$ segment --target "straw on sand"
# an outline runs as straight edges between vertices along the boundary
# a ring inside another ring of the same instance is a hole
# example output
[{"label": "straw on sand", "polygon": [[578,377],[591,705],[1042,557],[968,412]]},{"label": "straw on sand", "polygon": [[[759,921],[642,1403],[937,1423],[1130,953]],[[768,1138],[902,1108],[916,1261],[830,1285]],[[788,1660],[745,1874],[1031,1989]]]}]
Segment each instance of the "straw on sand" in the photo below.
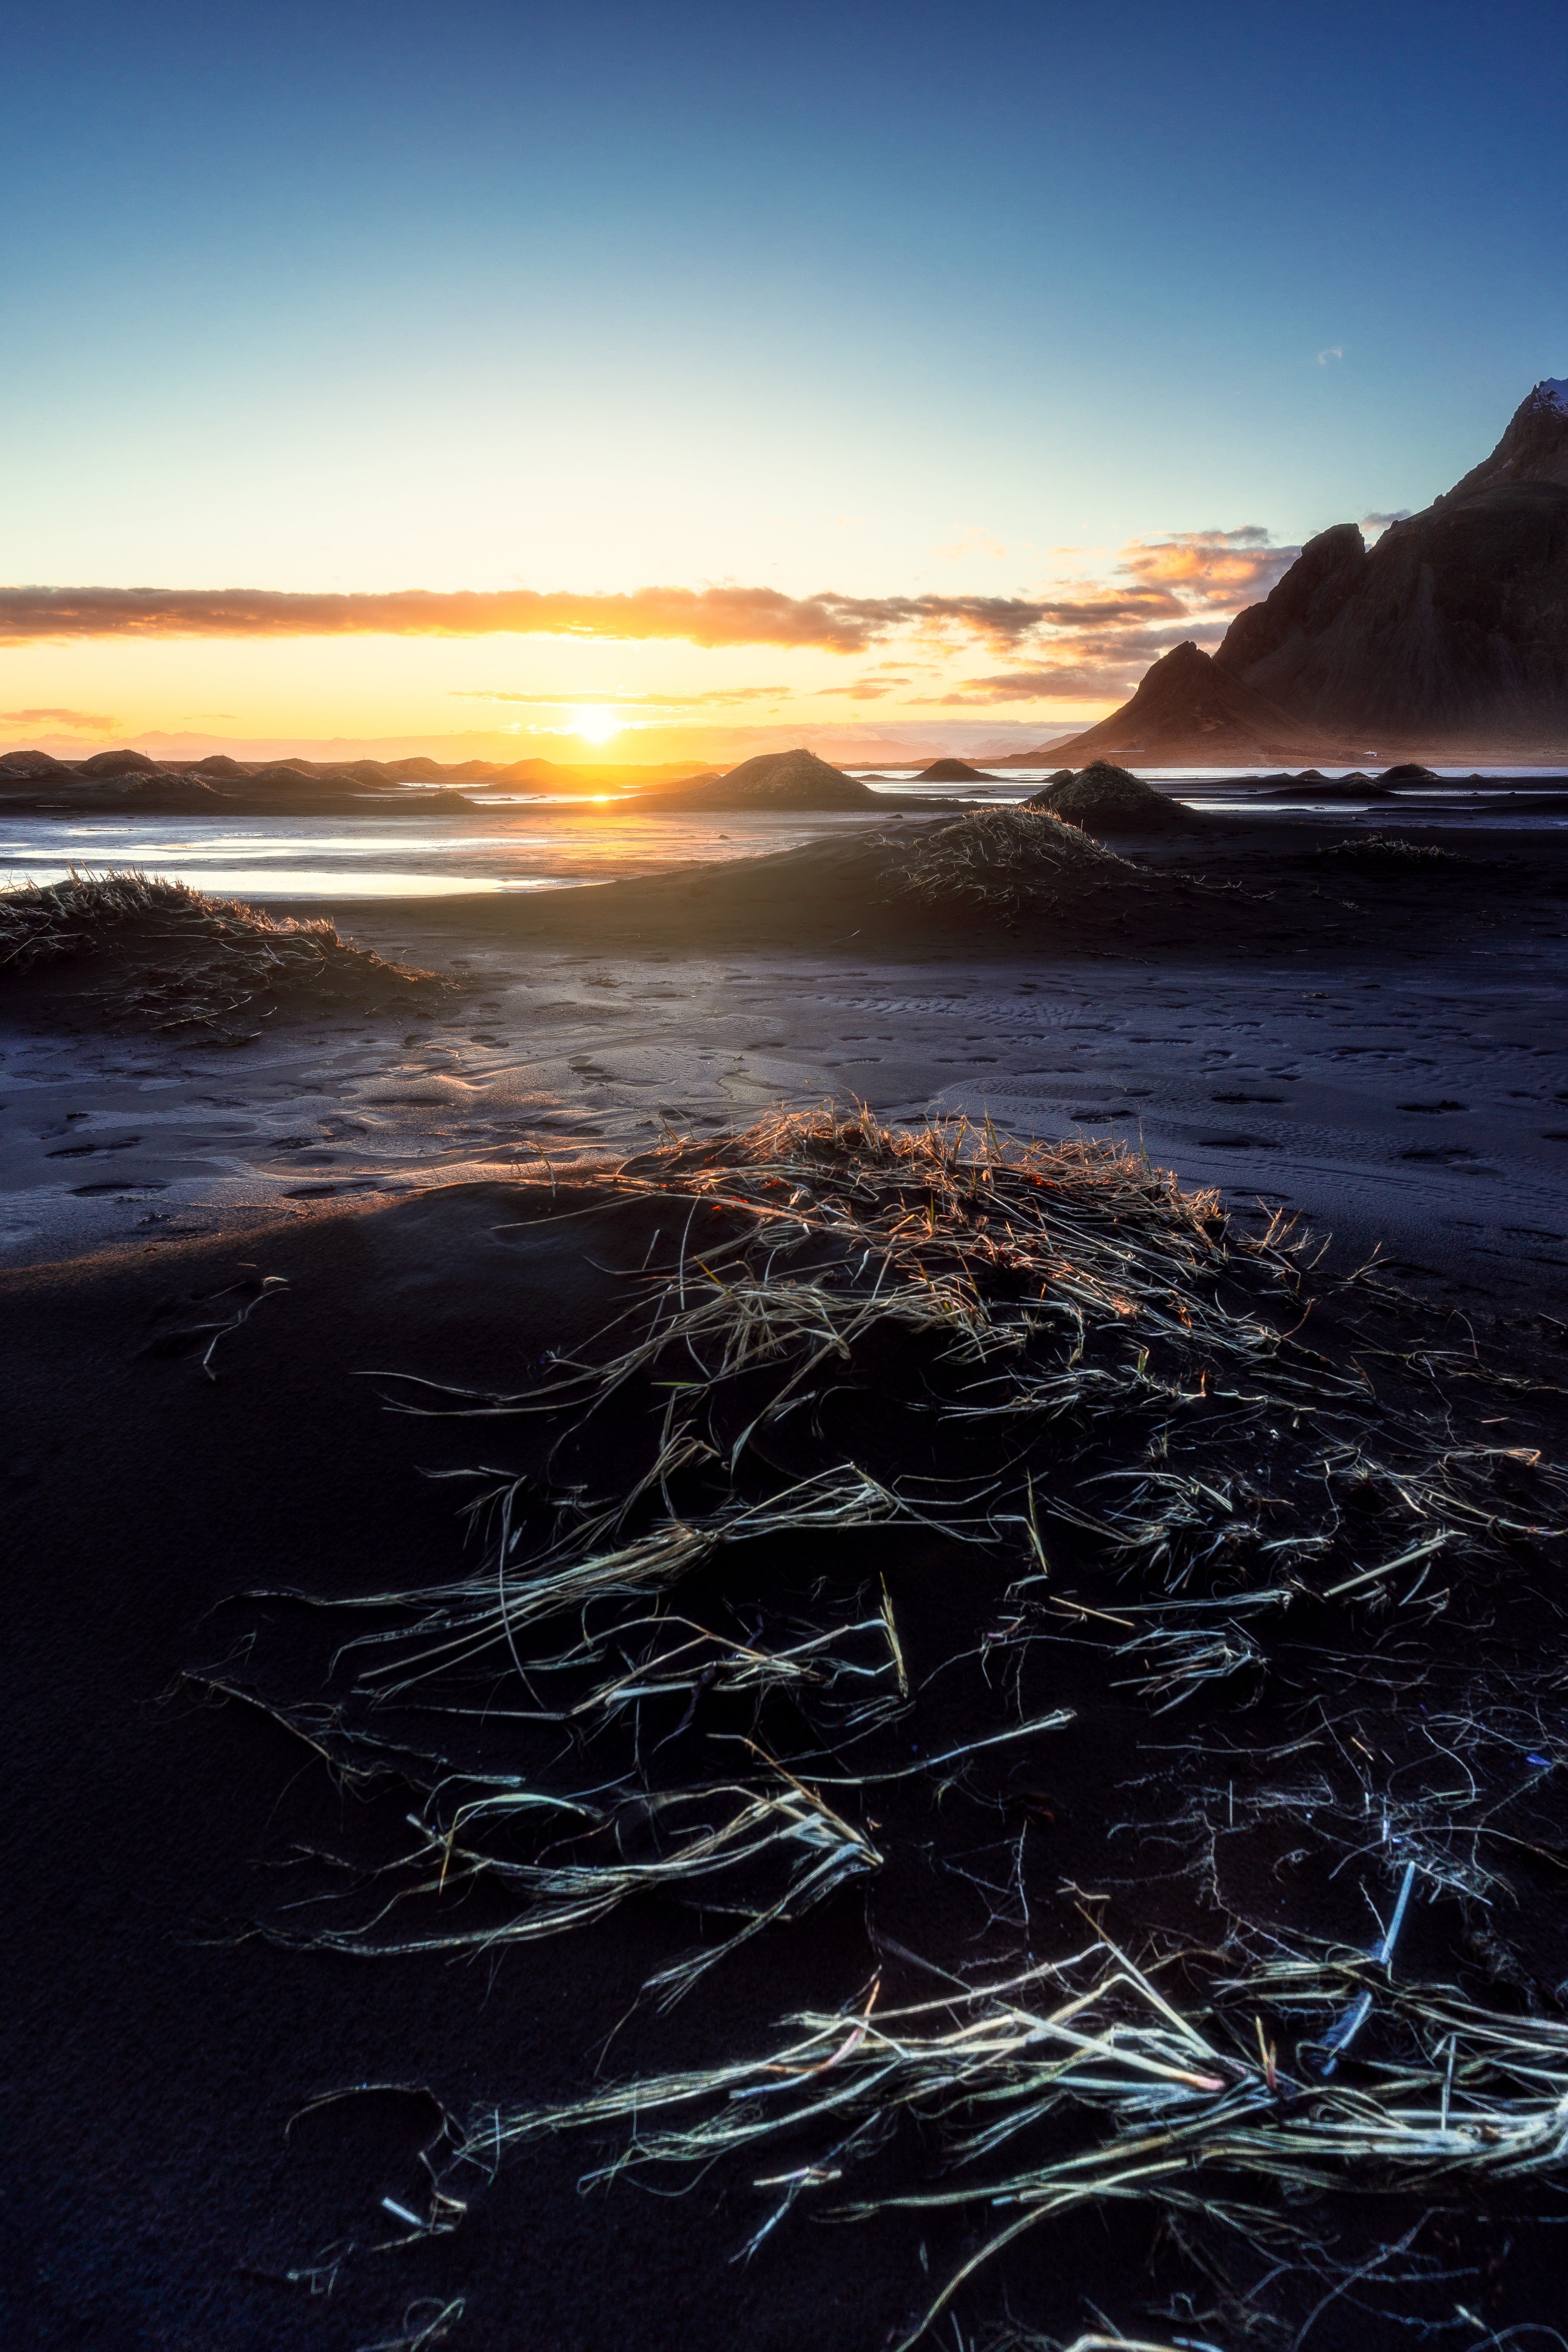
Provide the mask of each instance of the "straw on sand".
[{"label": "straw on sand", "polygon": [[[1107,1698],[1225,1723],[1276,1674],[1285,1625],[1310,1624],[1327,1681],[1373,1624],[1429,1643],[1445,1611],[1485,1610],[1562,1531],[1562,1474],[1530,1446],[1489,1442],[1506,1377],[1435,1342],[1373,1266],[1331,1283],[1313,1241],[1276,1220],[1251,1235],[1141,1156],[1083,1139],[1017,1145],[961,1120],[908,1131],[824,1107],[700,1146],[675,1138],[605,1179],[605,1201],[644,1201],[672,1238],[658,1264],[628,1270],[626,1311],[532,1382],[510,1391],[395,1381],[399,1409],[539,1429],[545,1471],[479,1475],[469,1518],[482,1553],[464,1574],[353,1601],[381,1621],[342,1654],[356,1677],[345,1700],[280,1712],[338,1769],[398,1776],[416,1794],[412,1843],[371,1916],[289,1935],[343,1953],[474,1949],[588,1926],[633,1898],[658,1895],[722,1916],[727,1931],[653,1979],[667,2002],[735,1947],[883,1870],[889,1791],[962,1788],[1045,1737],[1071,1737],[1072,1710],[1023,1703],[1028,1662],[1066,1648],[1098,1669]],[[998,2224],[927,2314],[1015,2234],[1090,2202],[1142,2200],[1274,2229],[1262,2189],[1398,2190],[1559,2168],[1568,2152],[1568,2027],[1393,1980],[1394,1945],[1411,1898],[1488,1902],[1500,1883],[1485,1841],[1511,1836],[1481,1780],[1414,1792],[1370,1745],[1326,1725],[1308,1778],[1244,1783],[1238,1823],[1302,1822],[1364,1884],[1405,1863],[1398,1910],[1372,1957],[1310,1935],[1230,1928],[1217,1953],[1133,1958],[1102,1933],[1068,1959],[1026,1963],[896,2010],[873,1987],[839,2012],[803,2012],[766,2052],[485,2121],[485,2145],[620,2122],[633,2137],[608,2167],[744,2160],[771,2200],[752,2249],[805,2197],[865,2217],[893,2204],[984,2205]],[[1005,1564],[1006,1606],[978,1643],[986,1708],[961,1739],[926,1740],[890,1591],[865,1555],[908,1529]],[[919,1465],[877,1475],[833,1444],[823,1405],[888,1339],[907,1378],[879,1401]],[[714,1616],[715,1596],[783,1546],[813,1563],[812,1622],[763,1601],[744,1628]],[[1188,1802],[1160,1825],[1216,1903],[1217,1805],[1208,1748],[1196,1745]],[[1459,1760],[1500,1738],[1542,1764],[1526,1707],[1509,1728],[1489,1699],[1424,1717],[1423,1736]],[[626,1475],[607,1495],[556,1482],[553,1467],[614,1403]],[[928,2186],[875,2185],[876,2161],[910,2130],[939,2151]],[[477,1718],[522,1743],[516,1770],[464,1759],[461,1736]],[[446,1727],[436,1752],[417,1755],[380,1727],[400,1708]],[[819,1465],[790,1475],[775,1466],[780,1431]],[[568,1742],[546,1769],[525,1745],[551,1727]],[[1331,1339],[1330,1315],[1359,1315],[1354,1341]]]}]

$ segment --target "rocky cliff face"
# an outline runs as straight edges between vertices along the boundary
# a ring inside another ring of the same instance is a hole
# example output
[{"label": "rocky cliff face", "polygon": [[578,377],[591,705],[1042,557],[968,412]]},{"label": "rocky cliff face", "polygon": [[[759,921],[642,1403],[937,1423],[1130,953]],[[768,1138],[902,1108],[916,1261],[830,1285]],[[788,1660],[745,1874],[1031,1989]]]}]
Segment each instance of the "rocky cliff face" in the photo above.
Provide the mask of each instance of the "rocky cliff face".
[{"label": "rocky cliff face", "polygon": [[1145,761],[1192,759],[1221,765],[1336,758],[1336,746],[1315,727],[1304,724],[1235,671],[1224,669],[1193,642],[1173,647],[1149,669],[1131,700],[1100,724],[1052,746],[1052,756],[1080,761],[1111,754]]},{"label": "rocky cliff face", "polygon": [[1491,456],[1464,477],[1447,496],[1436,501],[1437,507],[1478,490],[1516,481],[1542,481],[1568,488],[1568,379],[1546,380],[1538,384],[1521,405]]},{"label": "rocky cliff face", "polygon": [[1369,552],[1354,525],[1340,525],[1313,540],[1265,602],[1238,614],[1214,658],[1216,667],[1286,710],[1298,727],[1396,740],[1529,743],[1568,740],[1568,380],[1543,382],[1523,401],[1492,455],[1424,512],[1391,526]]}]

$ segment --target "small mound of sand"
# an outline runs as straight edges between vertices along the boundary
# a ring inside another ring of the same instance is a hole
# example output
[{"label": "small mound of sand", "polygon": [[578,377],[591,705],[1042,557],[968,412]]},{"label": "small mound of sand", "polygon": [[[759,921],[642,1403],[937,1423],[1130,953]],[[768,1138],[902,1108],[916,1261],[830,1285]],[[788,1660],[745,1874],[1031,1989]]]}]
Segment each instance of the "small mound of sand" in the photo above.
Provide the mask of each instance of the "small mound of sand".
[{"label": "small mound of sand", "polygon": [[920,773],[915,781],[935,782],[958,782],[1001,780],[959,758],[942,758],[933,762]]},{"label": "small mound of sand", "polygon": [[1073,825],[1112,830],[1154,829],[1192,823],[1190,813],[1126,770],[1106,761],[1099,761],[1060,782],[1054,780],[1023,804],[1029,809],[1047,812]]},{"label": "small mound of sand", "polygon": [[1138,877],[1138,870],[1071,824],[1029,805],[978,811],[934,829],[900,838],[884,867],[884,877],[898,896],[912,898],[923,906],[984,907],[1010,912],[1040,888],[1090,877]]},{"label": "small mound of sand", "polygon": [[873,809],[882,804],[875,791],[802,747],[786,752],[759,755],[717,779],[639,796],[638,806],[662,810],[712,808],[800,810]]},{"label": "small mound of sand", "polygon": [[83,761],[72,763],[77,773],[87,776],[114,778],[132,774],[152,774],[159,772],[157,762],[145,755],[128,749],[120,749],[101,752]]},{"label": "small mound of sand", "polygon": [[[296,793],[316,788],[323,779],[288,761],[276,763],[253,771],[248,779],[250,786],[265,791],[284,791]],[[345,772],[334,772],[331,781],[338,782]]]},{"label": "small mound of sand", "polygon": [[1329,803],[1338,801],[1359,803],[1394,797],[1385,783],[1373,781],[1360,772],[1352,772],[1340,778],[1326,778],[1313,769],[1294,775],[1284,773],[1259,778],[1258,786],[1270,799]]},{"label": "small mound of sand", "polygon": [[71,772],[64,763],[47,752],[35,749],[22,749],[0,755],[0,778],[23,779],[68,774]]},{"label": "small mound of sand", "polygon": [[56,886],[24,885],[0,891],[0,978],[23,986],[30,977],[50,998],[68,998],[99,1019],[127,1019],[162,1029],[198,1026],[233,1039],[236,1019],[247,1024],[292,1003],[301,1009],[325,1002],[369,1006],[447,990],[455,984],[429,972],[388,961],[340,938],[331,922],[272,919],[257,909],[132,870],[79,876]]}]

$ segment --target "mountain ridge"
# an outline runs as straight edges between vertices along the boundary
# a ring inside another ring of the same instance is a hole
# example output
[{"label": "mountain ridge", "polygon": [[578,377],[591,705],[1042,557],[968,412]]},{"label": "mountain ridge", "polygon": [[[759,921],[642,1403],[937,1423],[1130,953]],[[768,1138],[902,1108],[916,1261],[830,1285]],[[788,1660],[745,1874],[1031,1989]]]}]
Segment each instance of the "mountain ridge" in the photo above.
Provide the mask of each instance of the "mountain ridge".
[{"label": "mountain ridge", "polygon": [[1307,751],[1318,762],[1399,755],[1561,754],[1568,746],[1568,379],[1545,378],[1521,401],[1492,453],[1423,510],[1392,523],[1370,549],[1356,523],[1340,523],[1314,536],[1266,598],[1236,615],[1212,656],[1187,644],[1160,657],[1126,704],[1095,727],[1042,748],[1066,761],[1112,751],[1175,762],[1257,758],[1287,762]]}]

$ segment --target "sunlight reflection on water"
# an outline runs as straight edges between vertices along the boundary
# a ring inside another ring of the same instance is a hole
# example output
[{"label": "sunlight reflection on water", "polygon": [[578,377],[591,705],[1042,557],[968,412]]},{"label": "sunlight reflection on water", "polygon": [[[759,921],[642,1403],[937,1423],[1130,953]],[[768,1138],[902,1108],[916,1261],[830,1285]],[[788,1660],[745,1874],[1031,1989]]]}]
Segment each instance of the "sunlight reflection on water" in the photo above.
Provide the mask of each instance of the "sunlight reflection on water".
[{"label": "sunlight reflection on water", "polygon": [[[639,810],[632,798],[554,799],[507,794],[462,815],[368,814],[361,825],[340,815],[241,819],[26,817],[0,822],[0,881],[60,881],[71,870],[133,866],[225,895],[254,899],[433,898],[536,890],[636,877],[694,862],[757,856],[886,821],[879,813],[717,811],[710,816]],[[1257,770],[1139,770],[1199,810],[1271,816],[1394,814],[1388,803],[1281,803],[1249,794]],[[882,795],[894,794],[916,814],[923,802],[947,808],[1014,803],[1037,789],[1047,770],[992,771],[993,781],[969,785],[919,784],[913,772],[868,772],[863,779]],[[1398,817],[1410,823],[1423,800],[1433,819],[1446,814],[1444,803],[1487,801],[1495,772],[1484,772],[1468,793],[1470,772],[1449,771],[1424,792],[1401,793]],[[1561,824],[1557,811],[1530,811],[1528,792],[1489,809],[1488,822]]]},{"label": "sunlight reflection on water", "polygon": [[307,818],[225,822],[146,817],[121,822],[32,817],[0,824],[0,881],[58,882],[74,867],[90,870],[132,866],[223,895],[254,899],[432,897],[539,889],[635,877],[696,860],[722,859],[787,848],[834,829],[864,827],[864,815],[725,812],[707,820],[638,813],[626,805],[534,803],[526,815],[498,810],[492,821],[411,816],[393,824],[374,817],[359,831],[338,817],[315,823]]}]

